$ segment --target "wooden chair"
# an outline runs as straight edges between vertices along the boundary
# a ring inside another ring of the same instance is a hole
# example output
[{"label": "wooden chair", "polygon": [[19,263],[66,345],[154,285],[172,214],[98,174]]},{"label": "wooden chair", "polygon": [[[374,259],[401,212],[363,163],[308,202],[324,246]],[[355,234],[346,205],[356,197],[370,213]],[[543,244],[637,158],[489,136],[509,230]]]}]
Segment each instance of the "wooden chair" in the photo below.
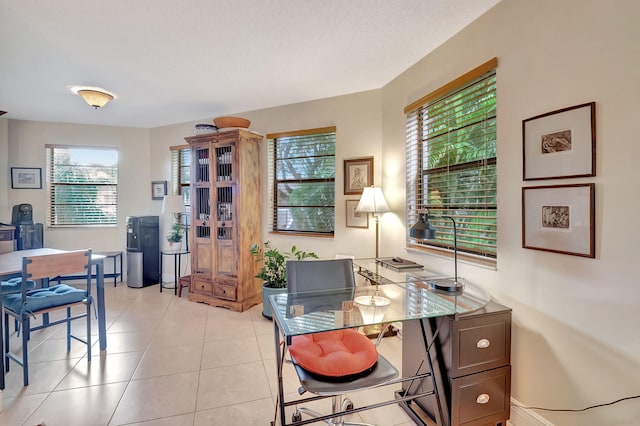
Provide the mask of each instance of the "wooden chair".
[{"label": "wooden chair", "polygon": [[[91,267],[91,249],[64,253],[27,257],[23,257],[22,273],[20,290],[11,294],[3,295],[2,300],[4,314],[5,368],[8,372],[10,361],[14,361],[23,368],[23,381],[25,386],[29,384],[28,371],[28,343],[30,332],[63,323],[67,323],[67,353],[71,349],[71,337],[87,345],[87,359],[91,362],[91,307],[93,300],[91,293],[92,280]],[[29,290],[28,285],[31,280],[41,280],[47,285],[50,278],[62,275],[82,272],[86,279],[86,289],[81,289],[62,284]],[[10,316],[18,322],[22,340],[22,356],[19,357],[10,352],[9,327]],[[42,325],[31,327],[31,318],[46,313],[66,308],[66,318],[50,322],[44,316]],[[71,321],[81,318],[86,318],[86,339],[71,335]],[[76,305],[86,305],[86,311],[77,315],[72,315],[71,308]]]},{"label": "wooden chair", "polygon": [[188,289],[190,285],[191,281],[191,275],[187,275],[187,276],[180,277],[178,280],[178,285],[177,296],[181,298],[182,293],[182,289],[185,287]]}]

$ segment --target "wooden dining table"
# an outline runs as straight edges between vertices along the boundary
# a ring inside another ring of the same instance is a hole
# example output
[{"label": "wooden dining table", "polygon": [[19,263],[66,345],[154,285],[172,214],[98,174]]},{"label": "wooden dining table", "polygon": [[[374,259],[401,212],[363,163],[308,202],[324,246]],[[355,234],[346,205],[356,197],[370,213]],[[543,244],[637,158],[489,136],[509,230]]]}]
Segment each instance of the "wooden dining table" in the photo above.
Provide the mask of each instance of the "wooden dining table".
[{"label": "wooden dining table", "polygon": [[[92,253],[91,262],[95,269],[91,274],[95,277],[96,289],[96,298],[98,321],[99,346],[101,351],[105,351],[107,347],[106,322],[104,285],[104,260],[105,256]],[[49,248],[39,248],[35,249],[23,250],[0,254],[0,279],[7,279],[16,276],[20,276],[22,272],[23,257],[30,257],[43,255],[58,254],[68,252],[68,250]],[[0,389],[4,389],[4,374],[0,374]],[[4,335],[2,322],[0,317],[0,340],[2,340]],[[2,356],[2,370],[4,373],[4,356]],[[0,348],[4,355],[4,341]],[[56,277],[50,277],[51,280]],[[0,290],[0,299],[1,297],[1,288]],[[48,283],[43,284],[48,286]]]}]

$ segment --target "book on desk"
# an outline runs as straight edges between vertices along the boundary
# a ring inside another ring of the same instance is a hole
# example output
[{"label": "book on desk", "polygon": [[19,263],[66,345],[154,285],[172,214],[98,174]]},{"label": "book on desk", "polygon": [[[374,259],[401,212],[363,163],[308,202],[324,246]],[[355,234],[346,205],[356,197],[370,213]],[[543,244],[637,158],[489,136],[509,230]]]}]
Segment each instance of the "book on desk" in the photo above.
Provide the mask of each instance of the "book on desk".
[{"label": "book on desk", "polygon": [[377,258],[376,262],[384,266],[396,271],[415,270],[419,270],[424,268],[424,266],[410,260],[405,259],[398,257],[390,257],[388,258]]}]

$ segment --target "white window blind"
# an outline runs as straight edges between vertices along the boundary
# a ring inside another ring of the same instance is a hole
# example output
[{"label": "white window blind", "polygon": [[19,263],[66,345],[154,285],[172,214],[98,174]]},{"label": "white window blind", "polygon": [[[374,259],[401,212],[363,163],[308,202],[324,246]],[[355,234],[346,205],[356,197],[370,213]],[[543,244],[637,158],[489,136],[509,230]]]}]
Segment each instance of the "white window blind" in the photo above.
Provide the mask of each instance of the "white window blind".
[{"label": "white window blind", "polygon": [[431,215],[430,221],[436,229],[436,238],[432,240],[420,240],[407,237],[409,246],[433,246],[448,249],[453,249],[453,227],[451,222],[441,216],[450,216],[456,221],[458,250],[490,258],[496,258],[497,227],[496,142],[496,60],[494,59],[404,109],[407,115],[406,140],[407,172],[407,230],[417,221],[418,211],[428,208]]},{"label": "white window blind", "polygon": [[60,146],[46,145],[46,151],[48,206],[48,224],[53,227],[72,226],[117,225],[118,174],[118,150],[114,148],[84,147],[76,146]]},{"label": "white window blind", "polygon": [[185,206],[185,214],[180,216],[181,220],[183,224],[189,224],[190,200],[190,191],[191,151],[188,145],[182,145],[178,146],[170,146],[171,158],[171,194],[176,195],[182,195]]},{"label": "white window blind", "polygon": [[272,134],[267,135],[268,142],[270,203],[269,216],[272,231],[279,232],[311,233],[333,235],[335,219],[335,151],[336,131],[335,127]]}]

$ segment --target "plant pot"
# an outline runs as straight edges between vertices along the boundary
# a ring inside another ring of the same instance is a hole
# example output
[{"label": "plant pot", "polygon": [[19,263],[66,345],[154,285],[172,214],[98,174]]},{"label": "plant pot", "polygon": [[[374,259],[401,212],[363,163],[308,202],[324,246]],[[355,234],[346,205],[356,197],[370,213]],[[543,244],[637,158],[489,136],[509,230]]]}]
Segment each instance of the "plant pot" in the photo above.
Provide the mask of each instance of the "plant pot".
[{"label": "plant pot", "polygon": [[262,292],[263,308],[262,313],[263,317],[268,318],[266,319],[272,320],[272,312],[271,305],[269,301],[269,296],[275,294],[286,293],[288,288],[279,288],[269,287],[263,282],[262,288]]},{"label": "plant pot", "polygon": [[182,241],[178,241],[180,242],[168,242],[168,251],[173,252],[177,252],[181,251],[182,247]]}]

